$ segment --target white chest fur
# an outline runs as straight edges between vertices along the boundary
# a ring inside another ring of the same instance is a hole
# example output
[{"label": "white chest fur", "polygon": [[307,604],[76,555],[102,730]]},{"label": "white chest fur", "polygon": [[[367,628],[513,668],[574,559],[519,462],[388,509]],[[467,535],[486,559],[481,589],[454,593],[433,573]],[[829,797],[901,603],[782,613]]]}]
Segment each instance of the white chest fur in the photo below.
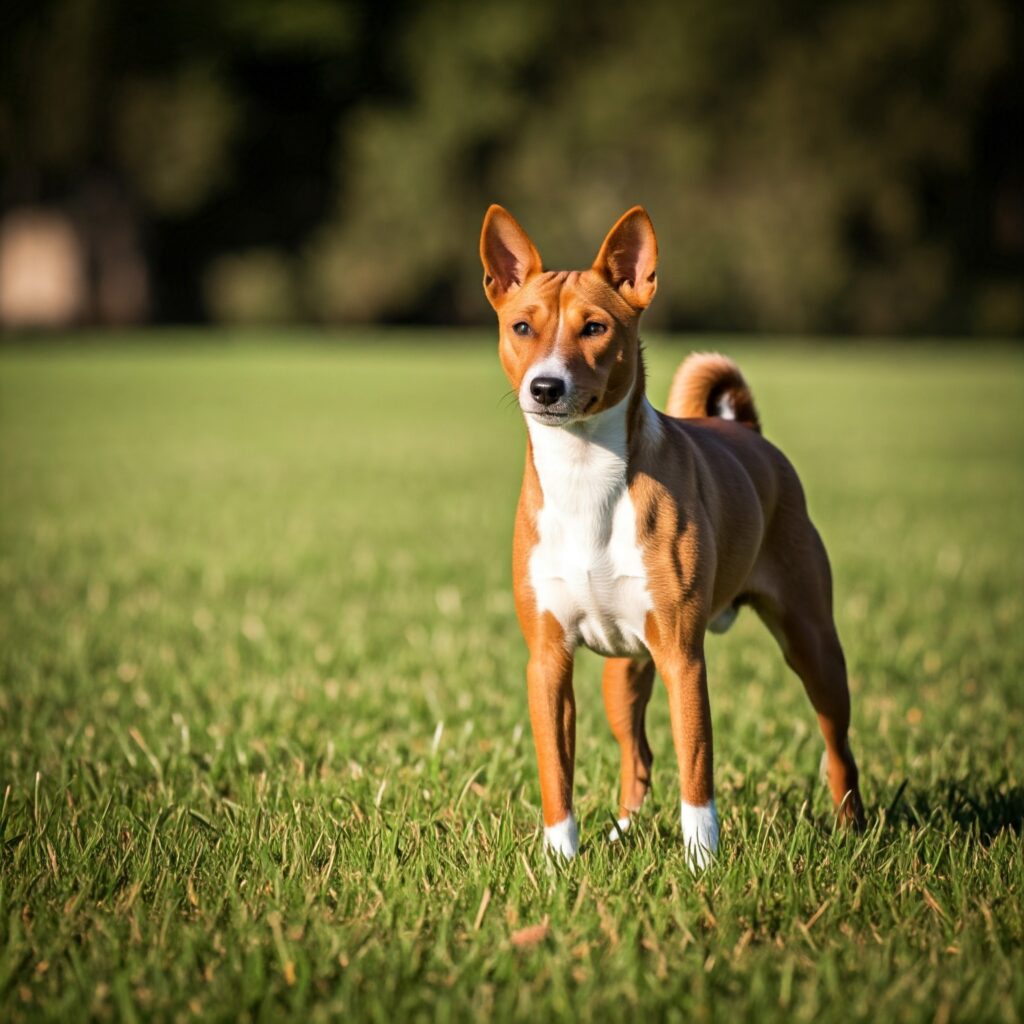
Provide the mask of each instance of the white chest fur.
[{"label": "white chest fur", "polygon": [[[637,539],[635,511],[626,485],[628,400],[579,424],[561,427],[529,422],[534,462],[544,497],[537,519],[538,541],[530,557],[529,572],[539,611],[550,611],[565,630],[567,646],[574,649],[580,643],[605,656],[637,655],[646,651],[644,628],[648,612],[652,609],[643,557]],[[654,410],[644,407],[653,420]]]}]

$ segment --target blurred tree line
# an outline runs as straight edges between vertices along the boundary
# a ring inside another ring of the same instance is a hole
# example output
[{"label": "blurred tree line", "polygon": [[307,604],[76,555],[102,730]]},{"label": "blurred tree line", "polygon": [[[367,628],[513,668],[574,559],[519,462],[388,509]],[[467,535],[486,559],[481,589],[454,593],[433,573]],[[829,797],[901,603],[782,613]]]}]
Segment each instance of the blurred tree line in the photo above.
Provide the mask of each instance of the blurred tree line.
[{"label": "blurred tree line", "polygon": [[663,274],[653,314],[662,326],[787,331],[1018,333],[1024,328],[1024,107],[1021,18],[1014,0],[857,0],[593,2],[264,0],[6,0],[0,20],[0,201],[5,219],[31,233],[32,211],[55,211],[67,220],[83,255],[81,320],[477,322],[486,319],[476,248],[481,215],[492,200],[508,206],[534,235],[549,266],[583,266],[616,216],[636,201],[648,206],[660,236]]}]

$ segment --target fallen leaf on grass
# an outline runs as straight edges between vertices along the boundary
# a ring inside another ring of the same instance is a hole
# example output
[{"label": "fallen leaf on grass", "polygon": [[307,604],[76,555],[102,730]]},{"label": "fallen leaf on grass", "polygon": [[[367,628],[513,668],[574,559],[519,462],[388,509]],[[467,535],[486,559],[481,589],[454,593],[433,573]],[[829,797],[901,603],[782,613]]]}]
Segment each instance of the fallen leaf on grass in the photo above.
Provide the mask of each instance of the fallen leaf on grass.
[{"label": "fallen leaf on grass", "polygon": [[523,949],[532,947],[543,941],[548,935],[550,931],[549,919],[546,914],[541,923],[523,928],[518,930],[511,935],[510,940],[514,947]]}]

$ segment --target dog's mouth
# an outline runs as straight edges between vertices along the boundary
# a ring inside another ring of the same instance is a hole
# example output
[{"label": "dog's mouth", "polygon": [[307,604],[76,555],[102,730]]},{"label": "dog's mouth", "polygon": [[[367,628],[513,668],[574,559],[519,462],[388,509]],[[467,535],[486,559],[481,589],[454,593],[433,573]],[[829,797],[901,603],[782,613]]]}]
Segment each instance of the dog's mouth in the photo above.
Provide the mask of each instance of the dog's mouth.
[{"label": "dog's mouth", "polygon": [[561,403],[547,407],[538,405],[522,410],[528,415],[538,422],[550,425],[562,425],[585,418],[598,402],[598,396],[593,395],[583,404],[582,408],[568,406]]},{"label": "dog's mouth", "polygon": [[525,410],[527,414],[537,421],[546,424],[563,424],[569,421],[572,414],[567,411],[556,411],[549,409],[540,408]]}]

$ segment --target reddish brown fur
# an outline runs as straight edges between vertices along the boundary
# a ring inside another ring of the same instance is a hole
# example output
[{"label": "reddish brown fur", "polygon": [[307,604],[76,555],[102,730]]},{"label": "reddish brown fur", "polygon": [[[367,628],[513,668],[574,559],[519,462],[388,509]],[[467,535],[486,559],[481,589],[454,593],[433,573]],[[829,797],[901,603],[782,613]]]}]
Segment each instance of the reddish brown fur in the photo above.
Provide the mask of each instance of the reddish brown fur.
[{"label": "reddish brown fur", "polygon": [[[752,605],[778,640],[789,664],[800,676],[817,713],[826,744],[831,792],[843,821],[860,822],[863,816],[855,764],[847,739],[850,710],[844,660],[832,618],[831,578],[825,550],[808,516],[801,484],[787,459],[758,433],[759,422],[751,393],[734,362],[717,355],[691,356],[677,373],[667,415],[658,413],[654,430],[642,413],[645,377],[638,336],[639,317],[655,293],[657,248],[649,218],[639,207],[627,212],[611,231],[591,269],[577,272],[544,272],[536,248],[508,212],[492,206],[480,236],[485,290],[500,319],[500,360],[515,389],[533,363],[557,352],[577,381],[590,416],[632,395],[628,416],[628,484],[653,607],[647,617],[644,641],[667,686],[682,798],[691,805],[705,805],[713,796],[712,736],[703,645],[708,622],[738,600]],[[529,648],[528,689],[546,824],[561,822],[571,810],[575,731],[572,660],[561,624],[550,612],[539,613],[529,577],[529,558],[538,541],[537,520],[544,498],[529,442],[516,522],[513,559],[516,611]],[[603,685],[607,716],[621,751],[620,815],[638,808],[650,784],[651,753],[642,724],[654,674],[648,659],[608,658]],[[709,402],[724,392],[730,395],[737,422],[708,416]],[[608,326],[607,333],[595,338],[581,336],[582,324],[596,317]],[[510,326],[526,317],[532,327],[529,338],[519,337]]]}]

